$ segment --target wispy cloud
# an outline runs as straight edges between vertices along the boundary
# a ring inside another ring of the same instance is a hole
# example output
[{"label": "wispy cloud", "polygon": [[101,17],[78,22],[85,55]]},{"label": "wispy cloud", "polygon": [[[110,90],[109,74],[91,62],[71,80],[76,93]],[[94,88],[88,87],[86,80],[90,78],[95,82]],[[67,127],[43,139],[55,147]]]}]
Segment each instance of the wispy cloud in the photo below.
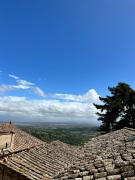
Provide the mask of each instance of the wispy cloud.
[{"label": "wispy cloud", "polygon": [[11,85],[0,85],[0,92],[5,93],[3,92],[10,91],[14,90],[14,87]]},{"label": "wispy cloud", "polygon": [[9,74],[9,78],[10,77],[16,80],[20,78],[19,77],[11,74]]},{"label": "wispy cloud", "polygon": [[41,88],[37,87],[33,87],[32,89],[34,93],[42,97],[46,97],[45,93],[44,92]]},{"label": "wispy cloud", "polygon": [[18,90],[16,89],[25,90],[30,89],[31,91],[38,95],[42,97],[45,97],[45,93],[44,92],[41,88],[37,86],[33,83],[20,78],[18,76],[11,74],[9,74],[9,77],[14,79],[16,83],[17,84],[10,85],[12,84],[4,84],[0,85],[0,92],[4,93],[4,92],[9,91]]}]

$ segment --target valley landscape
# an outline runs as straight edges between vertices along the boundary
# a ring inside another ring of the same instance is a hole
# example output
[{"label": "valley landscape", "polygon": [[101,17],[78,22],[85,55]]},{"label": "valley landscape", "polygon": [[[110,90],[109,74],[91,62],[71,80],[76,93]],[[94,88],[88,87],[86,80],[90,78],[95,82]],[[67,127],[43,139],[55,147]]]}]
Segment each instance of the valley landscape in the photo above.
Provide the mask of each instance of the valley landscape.
[{"label": "valley landscape", "polygon": [[135,180],[135,68],[135,1],[121,0],[117,1],[99,0],[43,0],[39,1],[33,0],[8,0],[0,2],[0,180]]},{"label": "valley landscape", "polygon": [[100,133],[97,126],[91,126],[90,124],[82,123],[71,123],[67,122],[63,123],[49,122],[42,122],[38,123],[36,122],[32,122],[26,123],[28,122],[23,122],[21,123],[16,123],[17,127],[30,134],[36,137],[45,142],[50,142],[58,140],[71,145],[80,146],[84,145],[84,143],[88,142],[91,138],[96,136],[100,134]]}]

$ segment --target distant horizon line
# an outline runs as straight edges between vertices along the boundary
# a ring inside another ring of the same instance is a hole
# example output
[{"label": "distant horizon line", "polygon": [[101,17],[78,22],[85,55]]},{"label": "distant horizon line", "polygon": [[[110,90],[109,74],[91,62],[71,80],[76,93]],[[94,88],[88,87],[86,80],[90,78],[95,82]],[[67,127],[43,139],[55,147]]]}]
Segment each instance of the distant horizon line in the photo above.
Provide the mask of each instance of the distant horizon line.
[{"label": "distant horizon line", "polygon": [[71,121],[61,121],[63,122],[57,121],[24,121],[10,120],[0,120],[0,123],[10,123],[10,122],[14,124],[19,124],[23,123],[27,124],[31,123],[29,124],[35,123],[33,124],[41,123],[45,123],[50,124],[48,123],[53,124],[51,123],[58,124],[84,124],[84,125],[88,124],[92,126],[97,126],[98,128],[98,124],[92,124],[94,123],[83,121],[85,122],[81,122],[73,121],[75,122]]}]

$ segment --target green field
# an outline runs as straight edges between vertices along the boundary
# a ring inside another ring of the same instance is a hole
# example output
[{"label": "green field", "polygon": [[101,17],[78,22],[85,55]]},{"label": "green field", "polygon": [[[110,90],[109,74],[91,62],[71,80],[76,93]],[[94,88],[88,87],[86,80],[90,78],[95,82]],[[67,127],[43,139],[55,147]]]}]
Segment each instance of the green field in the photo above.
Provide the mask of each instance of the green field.
[{"label": "green field", "polygon": [[42,140],[42,141],[49,142],[56,140],[59,140],[65,143],[77,146],[81,146],[91,138],[98,135],[99,133],[97,127],[89,127],[77,125],[78,126],[72,125],[55,125],[51,126],[43,127],[43,125],[34,125],[30,124],[28,125],[18,125],[18,127],[36,137]]}]

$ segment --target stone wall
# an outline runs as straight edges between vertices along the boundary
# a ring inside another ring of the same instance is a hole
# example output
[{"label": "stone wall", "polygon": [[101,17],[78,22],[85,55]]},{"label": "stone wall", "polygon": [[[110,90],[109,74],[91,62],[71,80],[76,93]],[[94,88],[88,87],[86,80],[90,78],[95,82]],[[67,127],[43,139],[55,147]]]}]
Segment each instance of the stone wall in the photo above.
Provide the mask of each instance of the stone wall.
[{"label": "stone wall", "polygon": [[0,164],[0,180],[27,180],[29,179],[18,172],[15,171],[9,168],[2,164]]},{"label": "stone wall", "polygon": [[1,134],[0,137],[0,149],[5,148],[7,142],[7,147],[9,147],[10,149],[12,138],[12,134]]}]

